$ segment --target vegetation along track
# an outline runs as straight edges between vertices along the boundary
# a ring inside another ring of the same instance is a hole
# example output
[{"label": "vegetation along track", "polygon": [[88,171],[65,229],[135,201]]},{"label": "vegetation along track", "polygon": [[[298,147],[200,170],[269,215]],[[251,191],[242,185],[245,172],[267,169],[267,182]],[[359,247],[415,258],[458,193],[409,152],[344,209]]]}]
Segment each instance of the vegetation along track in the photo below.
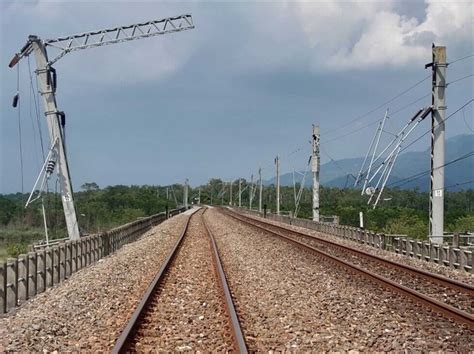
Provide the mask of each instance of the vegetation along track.
[{"label": "vegetation along track", "polygon": [[369,253],[322,238],[273,224],[251,217],[225,209],[226,214],[246,224],[277,236],[327,259],[339,266],[350,269],[393,290],[450,318],[467,325],[470,329],[474,329],[473,303],[474,295],[474,287],[470,285],[419,269],[392,261]]},{"label": "vegetation along track", "polygon": [[181,234],[172,250],[148,288],[113,349],[113,353],[157,350],[172,351],[198,351],[207,350],[247,352],[246,346],[224,272],[222,267],[214,238],[206,224],[203,215],[206,209],[201,209],[188,217]]}]

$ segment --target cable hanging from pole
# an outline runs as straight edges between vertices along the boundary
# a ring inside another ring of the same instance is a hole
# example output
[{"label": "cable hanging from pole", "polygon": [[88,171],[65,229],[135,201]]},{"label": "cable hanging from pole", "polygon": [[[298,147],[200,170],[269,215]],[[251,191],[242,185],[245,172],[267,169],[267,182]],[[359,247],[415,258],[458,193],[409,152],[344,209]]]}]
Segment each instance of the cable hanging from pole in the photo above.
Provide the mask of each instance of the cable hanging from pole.
[{"label": "cable hanging from pole", "polygon": [[39,95],[39,91],[37,87],[37,78],[35,75],[36,87],[35,87],[33,83],[31,66],[30,62],[30,58],[28,55],[28,63],[29,75],[30,87],[33,98],[35,109],[36,119],[38,132],[41,146],[43,160],[44,162],[45,156],[43,138],[41,125],[40,118],[38,99],[37,95]]},{"label": "cable hanging from pole", "polygon": [[[444,123],[450,118],[457,114],[460,111],[473,102],[474,100],[472,97],[470,100],[469,100],[464,104],[448,116],[445,118]],[[402,149],[401,152],[403,152],[404,151],[429,133],[431,132],[431,129],[430,129],[424,133],[416,139]],[[439,125],[437,124],[433,127],[437,127]]]},{"label": "cable hanging from pole", "polygon": [[22,137],[21,114],[21,110],[20,87],[20,65],[18,65],[17,69],[17,73],[16,94],[14,95],[12,107],[17,108],[18,125],[19,147],[20,172],[21,174],[21,193],[24,194],[24,175],[23,154]]}]

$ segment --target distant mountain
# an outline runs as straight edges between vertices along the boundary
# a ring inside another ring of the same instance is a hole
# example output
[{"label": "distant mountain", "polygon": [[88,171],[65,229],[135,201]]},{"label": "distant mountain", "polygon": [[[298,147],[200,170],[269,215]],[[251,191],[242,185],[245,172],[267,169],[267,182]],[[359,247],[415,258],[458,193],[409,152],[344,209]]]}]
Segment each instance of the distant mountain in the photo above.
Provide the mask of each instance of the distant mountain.
[{"label": "distant mountain", "polygon": [[[429,170],[430,166],[430,149],[420,152],[411,152],[403,153],[398,157],[388,182],[388,184],[394,183],[394,187],[399,187],[403,189],[413,189],[417,188],[423,191],[429,190],[429,174],[414,180],[407,178]],[[332,161],[321,165],[320,174],[320,180],[322,185],[328,187],[337,187],[341,188],[353,186],[354,178],[358,173],[363,161],[363,157]],[[455,186],[458,183],[474,180],[474,156],[465,159],[445,167],[445,186],[451,186],[450,190],[459,190],[463,188],[472,188],[473,184],[462,186]],[[445,159],[446,163],[466,154],[474,151],[474,135],[459,135],[446,140],[446,152]],[[282,186],[293,186],[293,173],[287,173],[280,176],[280,181]],[[310,172],[307,173],[305,185],[310,187],[312,182]],[[265,186],[277,183],[275,177],[264,182]],[[300,176],[297,180],[301,180]]]}]

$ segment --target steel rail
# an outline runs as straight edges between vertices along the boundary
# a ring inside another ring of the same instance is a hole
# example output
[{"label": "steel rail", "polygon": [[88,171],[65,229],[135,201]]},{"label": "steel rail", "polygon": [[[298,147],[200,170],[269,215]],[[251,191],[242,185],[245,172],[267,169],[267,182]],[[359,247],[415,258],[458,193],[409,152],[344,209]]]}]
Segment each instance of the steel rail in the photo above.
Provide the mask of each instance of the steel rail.
[{"label": "steel rail", "polygon": [[246,224],[281,238],[301,248],[311,252],[328,260],[336,265],[362,275],[367,278],[375,281],[384,286],[393,290],[406,297],[410,298],[434,311],[461,323],[465,324],[469,329],[474,330],[474,316],[466,312],[446,304],[391,280],[336,257],[316,248],[288,237],[270,229],[261,226],[256,223],[235,215],[234,213],[225,213],[229,216]]},{"label": "steel rail", "polygon": [[207,210],[206,208],[202,216],[204,226],[209,237],[214,266],[226,305],[226,310],[230,320],[230,324],[232,329],[235,349],[237,349],[239,353],[248,353],[247,347],[243,333],[233,301],[231,293],[228,285],[227,278],[224,271],[215,239],[215,238],[208,225],[204,217]]},{"label": "steel rail", "polygon": [[338,249],[382,263],[416,275],[424,278],[431,282],[453,289],[457,289],[466,292],[471,296],[474,296],[474,286],[430,272],[407,265],[403,264],[360,250],[329,240],[313,235],[291,229],[284,226],[272,224],[267,222],[250,217],[234,211],[229,211],[237,214],[241,217],[252,220],[258,223],[291,233],[295,235],[311,239],[325,244]]},{"label": "steel rail", "polygon": [[186,223],[178,239],[173,248],[163,263],[160,269],[148,287],[141,300],[127,324],[125,328],[117,340],[112,351],[113,354],[123,353],[127,351],[127,347],[136,329],[142,314],[148,306],[160,284],[161,284],[168,269],[173,260],[176,256],[178,252],[177,252],[188,229],[191,218],[199,209],[197,209],[187,218]]}]

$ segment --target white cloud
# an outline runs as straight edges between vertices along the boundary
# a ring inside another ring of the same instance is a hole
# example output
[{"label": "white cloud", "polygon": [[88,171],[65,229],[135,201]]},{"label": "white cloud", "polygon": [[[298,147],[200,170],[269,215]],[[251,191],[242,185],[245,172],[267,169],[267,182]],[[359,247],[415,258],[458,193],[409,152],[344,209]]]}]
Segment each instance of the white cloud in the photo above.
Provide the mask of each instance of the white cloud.
[{"label": "white cloud", "polygon": [[340,1],[309,3],[296,3],[294,7],[294,13],[297,20],[301,21],[307,45],[311,48],[312,67],[317,70],[324,68],[339,70],[374,67],[384,65],[393,65],[398,66],[410,63],[426,62],[430,55],[431,42],[441,45],[448,44],[454,49],[458,46],[465,45],[466,41],[473,42],[473,29],[472,18],[474,6],[472,2],[443,2],[428,0],[423,21],[419,22],[414,16],[408,16],[397,13],[395,1],[349,3]]},{"label": "white cloud", "polygon": [[[102,48],[69,55],[58,63],[62,75],[74,77],[81,83],[86,82],[115,83],[122,80],[129,82],[154,82],[172,76],[188,64],[192,56],[197,54],[201,58],[208,58],[217,72],[218,67],[230,73],[262,71],[275,71],[286,68],[315,71],[360,69],[364,70],[390,65],[394,66],[419,65],[429,61],[431,43],[449,46],[448,57],[456,57],[456,49],[463,55],[466,51],[466,42],[472,47],[473,33],[473,4],[469,2],[441,2],[426,0],[425,15],[416,17],[410,10],[411,5],[403,4],[407,13],[401,13],[396,0],[376,1],[344,1],[288,2],[216,3],[189,2],[181,3],[141,2],[53,2],[42,0],[35,3],[13,3],[5,8],[3,29],[25,24],[29,32],[42,34],[47,37],[130,23],[156,17],[160,18],[177,14],[191,12],[195,18],[196,29],[192,31],[141,41]],[[76,74],[82,67],[81,76]]]}]

